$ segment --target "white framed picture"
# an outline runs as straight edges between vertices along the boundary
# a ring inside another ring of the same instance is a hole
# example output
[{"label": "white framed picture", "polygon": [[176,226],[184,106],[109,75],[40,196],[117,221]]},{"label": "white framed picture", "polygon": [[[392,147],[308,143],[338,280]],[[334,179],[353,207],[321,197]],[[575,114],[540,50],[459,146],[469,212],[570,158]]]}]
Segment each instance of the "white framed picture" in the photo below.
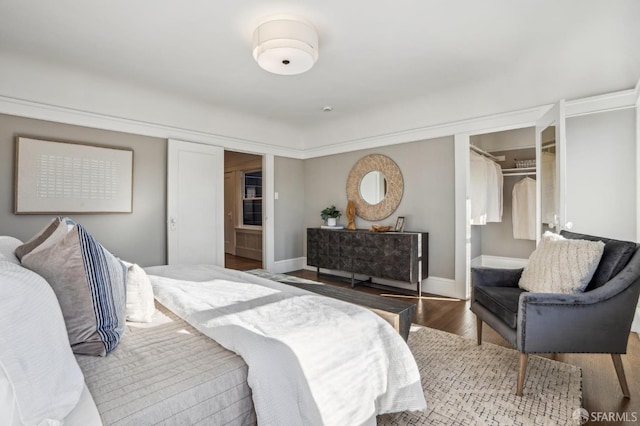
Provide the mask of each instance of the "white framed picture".
[{"label": "white framed picture", "polygon": [[118,148],[79,143],[48,140],[18,136],[16,142],[14,213],[19,214],[99,213],[132,213],[133,179],[133,149]]}]

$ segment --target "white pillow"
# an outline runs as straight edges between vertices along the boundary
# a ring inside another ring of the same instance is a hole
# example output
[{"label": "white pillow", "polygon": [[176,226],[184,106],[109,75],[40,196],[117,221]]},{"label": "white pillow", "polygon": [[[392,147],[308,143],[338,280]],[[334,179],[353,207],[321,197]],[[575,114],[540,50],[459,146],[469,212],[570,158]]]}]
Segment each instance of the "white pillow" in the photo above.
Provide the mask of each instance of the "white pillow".
[{"label": "white pillow", "polygon": [[566,239],[560,235],[549,232],[545,232],[538,246],[530,257],[527,265],[524,269],[518,284],[520,288],[531,292],[542,293],[553,293],[572,294],[584,291],[591,280],[602,256],[605,244],[600,241],[591,241],[575,239]]},{"label": "white pillow", "polygon": [[[62,421],[77,405],[84,388],[84,377],[71,350],[63,317],[56,297],[52,289],[44,279],[35,273],[14,263],[0,260],[0,367],[10,384],[10,389],[5,382],[1,387],[0,412],[18,414],[22,423],[28,425],[61,425]],[[17,405],[18,413],[14,412]]]},{"label": "white pillow", "polygon": [[126,320],[134,322],[151,322],[155,309],[153,289],[149,278],[144,270],[139,265],[126,262],[122,262],[127,266],[126,285]]},{"label": "white pillow", "polygon": [[19,260],[14,253],[17,247],[23,244],[20,240],[13,237],[7,236],[0,236],[0,261],[7,261],[16,264],[20,264]]}]

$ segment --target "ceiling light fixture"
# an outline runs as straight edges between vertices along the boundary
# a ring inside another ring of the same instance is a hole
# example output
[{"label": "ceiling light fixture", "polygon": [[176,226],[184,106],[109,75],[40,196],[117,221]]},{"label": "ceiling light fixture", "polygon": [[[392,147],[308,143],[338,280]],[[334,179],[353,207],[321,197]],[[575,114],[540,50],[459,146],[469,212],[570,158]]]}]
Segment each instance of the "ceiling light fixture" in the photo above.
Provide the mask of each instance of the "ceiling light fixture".
[{"label": "ceiling light fixture", "polygon": [[272,73],[283,75],[293,75],[303,73],[312,68],[318,58],[318,35],[316,31],[310,24],[289,18],[279,18],[266,21],[255,29],[253,41],[253,56],[261,68]]}]

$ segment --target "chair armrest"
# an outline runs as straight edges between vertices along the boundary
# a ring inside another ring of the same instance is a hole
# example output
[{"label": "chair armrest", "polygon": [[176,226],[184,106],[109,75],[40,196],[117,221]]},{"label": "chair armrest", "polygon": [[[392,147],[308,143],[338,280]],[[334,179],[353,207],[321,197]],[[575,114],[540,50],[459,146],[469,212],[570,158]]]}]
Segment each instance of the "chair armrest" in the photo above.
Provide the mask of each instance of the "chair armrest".
[{"label": "chair armrest", "polygon": [[527,353],[544,352],[580,353],[625,353],[630,329],[638,296],[638,286],[630,286],[615,279],[604,286],[589,292],[574,294],[524,293],[520,294],[517,330],[517,349]]},{"label": "chair armrest", "polygon": [[483,267],[473,267],[471,270],[471,275],[473,286],[484,287],[517,287],[523,270],[523,268],[515,269],[507,269]]}]

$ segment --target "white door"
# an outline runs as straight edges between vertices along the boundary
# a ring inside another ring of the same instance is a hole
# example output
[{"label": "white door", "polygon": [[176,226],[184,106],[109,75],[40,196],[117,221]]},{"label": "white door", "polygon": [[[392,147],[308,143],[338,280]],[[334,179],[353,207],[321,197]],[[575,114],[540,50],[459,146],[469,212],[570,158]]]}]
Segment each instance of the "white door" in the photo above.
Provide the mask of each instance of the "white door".
[{"label": "white door", "polygon": [[556,104],[537,120],[535,133],[536,141],[536,148],[537,206],[536,210],[537,224],[537,242],[546,230],[557,232],[571,226],[566,217],[566,148],[564,100]]},{"label": "white door", "polygon": [[208,145],[173,140],[169,140],[168,147],[167,205],[168,231],[168,264],[194,264],[203,263],[224,266],[224,230],[223,217],[224,213],[223,192],[224,153],[222,148]]},{"label": "white door", "polygon": [[225,252],[234,255],[236,254],[235,219],[235,203],[236,199],[235,172],[225,172],[224,177],[224,205],[225,217],[224,216],[225,223],[224,228]]}]

